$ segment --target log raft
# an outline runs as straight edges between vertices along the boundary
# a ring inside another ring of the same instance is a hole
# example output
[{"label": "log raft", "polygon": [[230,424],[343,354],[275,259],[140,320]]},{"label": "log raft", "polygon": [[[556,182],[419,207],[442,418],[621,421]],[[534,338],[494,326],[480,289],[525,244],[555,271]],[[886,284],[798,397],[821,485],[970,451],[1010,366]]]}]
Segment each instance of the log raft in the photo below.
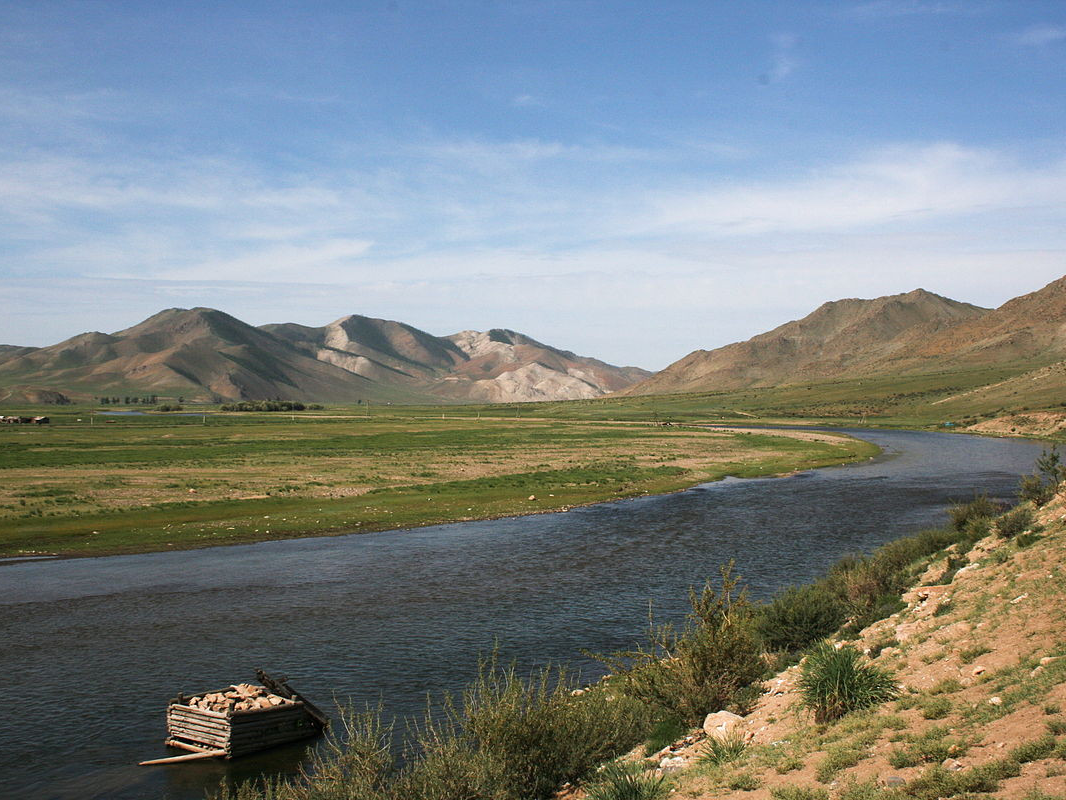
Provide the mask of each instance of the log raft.
[{"label": "log raft", "polygon": [[238,684],[216,692],[204,692],[190,696],[180,694],[169,703],[167,710],[167,734],[166,745],[190,751],[184,755],[146,761],[142,765],[170,763],[216,757],[230,759],[319,734],[329,723],[325,714],[289,686],[285,677],[274,679],[258,669],[256,674],[262,685]]}]

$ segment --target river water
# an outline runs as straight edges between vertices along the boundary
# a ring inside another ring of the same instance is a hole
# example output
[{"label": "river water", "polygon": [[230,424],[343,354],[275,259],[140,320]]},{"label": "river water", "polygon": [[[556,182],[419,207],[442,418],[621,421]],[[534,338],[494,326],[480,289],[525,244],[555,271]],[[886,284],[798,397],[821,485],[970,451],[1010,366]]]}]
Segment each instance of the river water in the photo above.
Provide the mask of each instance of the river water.
[{"label": "river water", "polygon": [[476,671],[476,657],[498,641],[502,656],[523,668],[565,660],[594,678],[598,666],[579,655],[583,649],[603,652],[630,646],[646,626],[649,599],[661,619],[679,620],[686,610],[688,586],[700,585],[730,559],[756,598],[815,577],[843,554],[870,550],[886,541],[943,521],[948,503],[981,492],[1008,499],[1042,450],[1039,444],[949,434],[864,430],[851,432],[881,446],[885,454],[867,462],[776,479],[726,480],[670,495],[613,502],[560,513],[361,535],[296,540],[186,552],[8,564],[0,569],[0,798],[159,798],[193,800],[226,779],[293,770],[308,751],[305,743],[230,762],[208,761],[157,767],[136,767],[136,761],[170,754],[163,747],[165,702],[177,693],[221,688],[233,682],[254,681],[254,667],[283,674],[318,705],[383,703],[390,714],[415,714],[424,707],[427,692],[459,689]]}]

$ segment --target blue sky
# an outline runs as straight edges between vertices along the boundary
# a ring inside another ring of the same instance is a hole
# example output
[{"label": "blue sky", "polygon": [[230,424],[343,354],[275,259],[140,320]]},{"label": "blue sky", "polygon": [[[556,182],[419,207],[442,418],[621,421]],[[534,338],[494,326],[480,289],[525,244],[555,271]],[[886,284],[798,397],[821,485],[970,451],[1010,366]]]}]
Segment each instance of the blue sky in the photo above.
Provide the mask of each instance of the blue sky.
[{"label": "blue sky", "polygon": [[873,0],[869,2],[596,2],[592,0],[268,2],[0,2],[0,343],[43,346],[87,330],[118,331],[165,307],[210,305],[254,324],[288,321],[317,326],[351,313],[402,320],[436,334],[506,326],[585,355],[657,369],[691,351],[734,342],[805,314],[826,300],[903,292],[918,287],[990,307],[1066,274],[1066,3],[1022,0]]}]

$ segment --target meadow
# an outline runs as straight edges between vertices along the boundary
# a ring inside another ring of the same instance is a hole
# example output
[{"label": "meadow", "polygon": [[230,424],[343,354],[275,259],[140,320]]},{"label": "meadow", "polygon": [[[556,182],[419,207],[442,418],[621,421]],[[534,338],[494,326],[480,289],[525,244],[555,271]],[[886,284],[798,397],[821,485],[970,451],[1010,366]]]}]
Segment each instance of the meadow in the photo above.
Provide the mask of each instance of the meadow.
[{"label": "meadow", "polygon": [[313,535],[381,530],[565,509],[582,504],[675,490],[723,477],[769,475],[865,458],[877,452],[873,446],[850,438],[782,431],[773,434],[658,424],[654,418],[628,422],[610,419],[611,405],[600,406],[598,418],[581,418],[582,404],[572,404],[566,419],[556,403],[536,406],[337,408],[295,413],[154,413],[108,416],[87,408],[16,409],[6,413],[48,413],[52,424],[0,426],[0,556],[91,555],[168,550]]}]

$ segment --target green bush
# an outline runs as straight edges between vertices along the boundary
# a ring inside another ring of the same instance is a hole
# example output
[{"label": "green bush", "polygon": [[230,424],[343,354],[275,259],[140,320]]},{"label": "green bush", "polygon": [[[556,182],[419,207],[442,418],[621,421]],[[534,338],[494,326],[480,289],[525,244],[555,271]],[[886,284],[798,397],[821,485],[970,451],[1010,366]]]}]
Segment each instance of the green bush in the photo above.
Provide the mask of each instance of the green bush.
[{"label": "green bush", "polygon": [[453,721],[472,748],[491,762],[490,772],[500,797],[519,799],[549,797],[563,782],[575,782],[601,763],[631,748],[647,735],[648,721],[642,705],[623,697],[615,697],[601,686],[573,697],[574,684],[564,670],[544,670],[527,681],[517,676],[513,667],[501,668],[493,657],[481,664],[478,679],[464,692],[461,713],[451,710]]},{"label": "green bush", "polygon": [[964,532],[974,524],[993,518],[1004,510],[995,502],[989,499],[986,494],[975,495],[973,500],[967,503],[955,502],[948,512],[952,525],[957,532]]},{"label": "green bush", "polygon": [[898,689],[892,676],[887,672],[873,665],[860,663],[860,653],[850,645],[838,649],[828,642],[821,642],[808,656],[801,670],[799,686],[804,703],[814,714],[817,721],[826,721],[839,718],[850,712],[870,707],[898,696]]},{"label": "green bush", "polygon": [[1030,501],[1036,506],[1043,506],[1053,498],[1056,490],[1056,486],[1046,483],[1040,475],[1033,474],[1021,477],[1018,493],[1019,498],[1024,501]]},{"label": "green bush", "polygon": [[1019,506],[999,517],[995,524],[997,534],[1004,538],[1011,538],[1020,534],[1032,525],[1034,520],[1032,509],[1027,506]]},{"label": "green bush", "polygon": [[655,722],[648,736],[648,740],[645,746],[645,755],[651,755],[681,739],[689,732],[689,726],[685,724],[683,720],[673,715],[668,716]]},{"label": "green bush", "polygon": [[657,777],[653,774],[649,774],[640,762],[612,762],[604,767],[596,777],[594,783],[585,787],[586,796],[591,800],[663,800],[671,791],[664,775]]},{"label": "green bush", "polygon": [[670,625],[649,624],[646,644],[636,650],[596,657],[606,663],[628,695],[679,717],[689,724],[697,724],[708,712],[726,709],[744,710],[758,696],[755,687],[765,670],[760,642],[753,625],[751,609],[731,572],[731,566],[722,569],[721,589],[716,592],[709,582],[700,593],[690,589],[691,610],[681,631]]},{"label": "green bush", "polygon": [[847,608],[840,596],[834,593],[823,581],[799,587],[790,587],[775,596],[770,603],[758,608],[755,616],[756,628],[768,650],[796,653],[835,632],[846,620]]}]

